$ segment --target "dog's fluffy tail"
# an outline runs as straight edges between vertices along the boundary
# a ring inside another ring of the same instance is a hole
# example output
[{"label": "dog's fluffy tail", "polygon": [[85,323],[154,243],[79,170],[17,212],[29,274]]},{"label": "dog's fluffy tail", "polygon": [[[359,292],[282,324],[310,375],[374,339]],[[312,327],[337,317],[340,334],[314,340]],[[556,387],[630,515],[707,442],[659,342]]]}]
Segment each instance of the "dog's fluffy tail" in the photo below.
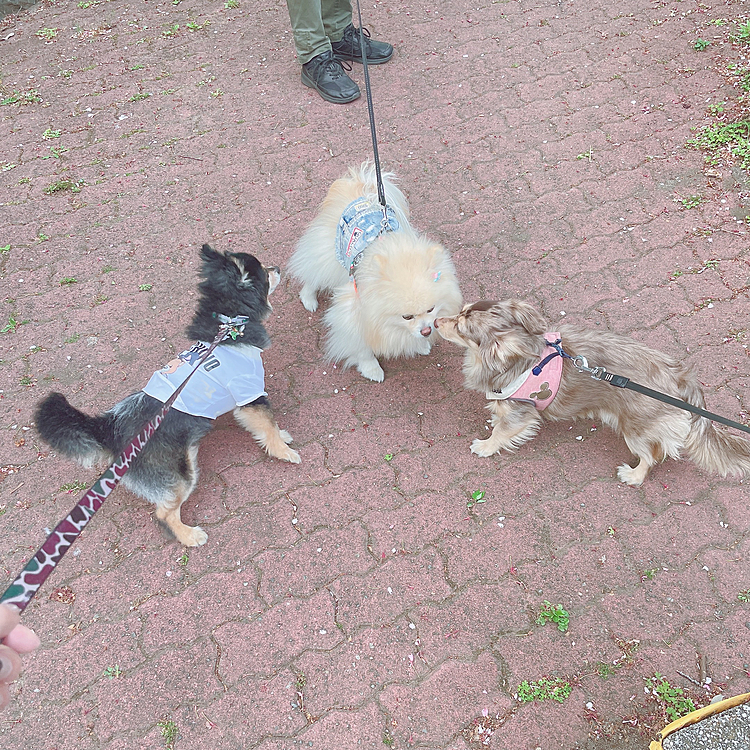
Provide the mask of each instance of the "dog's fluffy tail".
[{"label": "dog's fluffy tail", "polygon": [[724,476],[730,475],[739,476],[750,476],[750,441],[736,435],[727,432],[707,419],[696,416],[692,423],[690,431],[685,442],[685,453],[698,467],[706,471]]},{"label": "dog's fluffy tail", "polygon": [[[708,419],[692,415],[690,429],[684,443],[684,451],[688,458],[703,470],[723,476],[731,475],[738,476],[750,476],[750,441],[726,431]],[[705,402],[702,391],[696,382],[684,384],[680,395],[682,399],[705,410]]]},{"label": "dog's fluffy tail", "polygon": [[62,394],[53,392],[38,404],[35,415],[36,427],[43,440],[49,444],[53,449],[87,467],[91,466],[100,460],[111,458],[113,452],[106,446],[112,442],[112,429],[111,420],[106,415],[91,417],[73,407]]},{"label": "dog's fluffy tail", "polygon": [[[395,184],[396,177],[394,173],[382,171],[381,175],[387,204],[396,211],[398,218],[403,221],[409,219],[409,210],[406,198],[402,192]],[[350,167],[349,176],[362,184],[363,194],[377,200],[378,195],[377,182],[377,172],[374,162],[367,160],[358,167]]]}]

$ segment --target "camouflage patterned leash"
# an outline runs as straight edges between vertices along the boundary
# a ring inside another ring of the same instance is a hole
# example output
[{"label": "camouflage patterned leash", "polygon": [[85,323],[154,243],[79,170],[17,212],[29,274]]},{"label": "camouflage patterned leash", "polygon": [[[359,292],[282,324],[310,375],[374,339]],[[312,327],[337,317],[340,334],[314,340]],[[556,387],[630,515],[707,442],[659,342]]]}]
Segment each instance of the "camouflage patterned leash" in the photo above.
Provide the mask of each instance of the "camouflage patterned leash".
[{"label": "camouflage patterned leash", "polygon": [[250,319],[245,316],[229,317],[214,314],[220,321],[219,333],[183,382],[166,402],[160,412],[144,426],[109,467],[80,499],[69,515],[58,524],[41,547],[29,561],[21,572],[0,598],[0,603],[12,604],[23,611],[96,512],[129,469],[135,459],[158,428],[189,379],[221,341],[229,336],[235,339],[243,334],[244,325]]}]

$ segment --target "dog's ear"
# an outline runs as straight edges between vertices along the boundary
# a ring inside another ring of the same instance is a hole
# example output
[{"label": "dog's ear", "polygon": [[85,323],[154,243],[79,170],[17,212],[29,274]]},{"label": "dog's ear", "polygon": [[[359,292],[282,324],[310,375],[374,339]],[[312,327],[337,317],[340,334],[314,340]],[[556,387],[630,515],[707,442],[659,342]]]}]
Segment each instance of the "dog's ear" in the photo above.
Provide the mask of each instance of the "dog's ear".
[{"label": "dog's ear", "polygon": [[445,257],[443,248],[438,244],[430,244],[425,251],[425,261],[432,267],[436,267],[442,263]]},{"label": "dog's ear", "polygon": [[373,261],[377,270],[377,274],[380,278],[385,279],[389,278],[388,270],[389,266],[388,259],[382,255],[378,254],[373,256]]},{"label": "dog's ear", "polygon": [[521,300],[514,299],[507,302],[507,312],[511,320],[525,329],[529,334],[540,335],[545,333],[547,329],[547,323],[536,308]]},{"label": "dog's ear", "polygon": [[501,373],[507,371],[520,360],[526,360],[535,356],[537,347],[533,345],[537,337],[528,333],[525,329],[511,328],[502,332],[497,332],[494,338],[482,341],[479,346],[479,355],[488,372]]},{"label": "dog's ear", "polygon": [[[510,299],[490,305],[489,301],[476,303],[470,309],[488,312],[492,322],[488,325],[480,344],[480,355],[488,370],[499,372],[509,370],[519,358],[524,359],[533,358],[537,354],[542,335],[547,329],[546,322],[538,311],[527,303],[517,299]],[[479,320],[485,320],[484,315]]]},{"label": "dog's ear", "polygon": [[209,244],[204,244],[201,249],[200,256],[205,268],[209,268],[214,267],[214,268],[223,266],[226,257],[221,253],[215,250]]}]

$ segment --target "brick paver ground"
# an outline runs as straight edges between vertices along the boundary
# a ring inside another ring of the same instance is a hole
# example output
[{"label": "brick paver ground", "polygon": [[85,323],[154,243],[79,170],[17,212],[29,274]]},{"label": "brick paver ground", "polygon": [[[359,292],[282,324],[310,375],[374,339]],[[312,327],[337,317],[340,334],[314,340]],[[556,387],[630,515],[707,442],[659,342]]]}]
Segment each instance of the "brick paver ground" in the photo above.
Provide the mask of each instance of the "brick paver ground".
[{"label": "brick paver ground", "polygon": [[[385,363],[386,381],[378,385],[322,362],[320,314],[306,314],[287,279],[275,294],[266,364],[271,398],[303,459],[298,467],[270,460],[227,418],[201,446],[202,479],[182,515],[210,532],[207,546],[186,553],[154,523],[150,506],[118,488],[23,617],[41,636],[0,724],[0,747],[38,750],[163,748],[191,749],[330,750],[397,748],[528,750],[643,747],[664,719],[645,687],[656,672],[701,700],[750,691],[750,606],[737,597],[750,588],[750,517],[743,483],[704,475],[687,463],[666,462],[638,490],[618,484],[614,467],[629,458],[625,444],[600,424],[550,426],[516,454],[483,459],[469,454],[470,441],[486,432],[484,399],[462,389],[461,352],[444,343],[426,358]],[[301,85],[283,1],[57,0],[0,21],[0,285],[0,569],[8,582],[70,507],[95,474],[47,451],[31,425],[34,402],[54,388],[93,413],[133,391],[187,343],[182,332],[194,305],[198,247],[205,241],[283,265],[331,181],[372,153],[364,99],[344,107],[331,106]],[[739,112],[730,65],[746,65],[747,44],[733,40],[747,7],[722,0],[508,0],[372,1],[363,8],[366,26],[398,48],[392,62],[371,71],[383,164],[399,175],[417,225],[452,249],[465,298],[521,296],[539,305],[545,315],[629,334],[693,363],[705,385],[710,409],[746,421],[750,366],[747,349],[750,186],[745,173],[726,159],[708,168],[700,152],[685,148],[696,127]],[[565,701],[519,702],[519,684],[558,677],[572,687]],[[570,613],[567,633],[535,622],[545,599]],[[467,507],[475,490],[486,492],[483,502]]]}]

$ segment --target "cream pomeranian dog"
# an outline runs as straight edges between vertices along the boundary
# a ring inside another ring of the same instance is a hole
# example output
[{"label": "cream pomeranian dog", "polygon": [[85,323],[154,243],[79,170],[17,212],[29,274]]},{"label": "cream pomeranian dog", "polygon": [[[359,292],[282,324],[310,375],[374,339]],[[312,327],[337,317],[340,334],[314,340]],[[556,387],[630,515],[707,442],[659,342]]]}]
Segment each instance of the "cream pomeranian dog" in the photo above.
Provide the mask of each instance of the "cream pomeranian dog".
[{"label": "cream pomeranian dog", "polygon": [[463,367],[466,388],[485,393],[492,416],[492,434],[486,440],[474,439],[470,451],[485,458],[503,449],[512,451],[535,436],[544,420],[598,419],[622,435],[629,449],[640,460],[636,468],[624,463],[618,470],[618,477],[624,483],[637,486],[643,482],[652,466],[668,457],[676,459],[683,453],[700,468],[709,472],[745,476],[750,475],[750,442],[715,426],[711,421],[641,394],[592,380],[588,373],[578,371],[569,358],[563,359],[547,342],[560,342],[564,352],[571,357],[582,355],[595,365],[704,409],[704,396],[696,375],[687,365],[625,336],[564,324],[551,333],[539,311],[521,300],[499,301],[482,301],[468,305],[456,316],[436,319],[435,325],[442,337],[466,349]]},{"label": "cream pomeranian dog", "polygon": [[317,214],[298,243],[289,263],[289,273],[302,283],[300,298],[307,311],[317,311],[319,291],[332,292],[331,304],[324,317],[328,330],[325,349],[329,360],[356,367],[363,376],[378,383],[384,380],[384,372],[377,358],[395,358],[429,354],[436,337],[434,323],[435,317],[454,315],[461,309],[462,299],[453,264],[446,248],[414,230],[409,222],[409,211],[405,195],[394,185],[392,173],[382,175],[387,208],[387,223],[378,199],[375,165],[367,161],[333,183]]}]

